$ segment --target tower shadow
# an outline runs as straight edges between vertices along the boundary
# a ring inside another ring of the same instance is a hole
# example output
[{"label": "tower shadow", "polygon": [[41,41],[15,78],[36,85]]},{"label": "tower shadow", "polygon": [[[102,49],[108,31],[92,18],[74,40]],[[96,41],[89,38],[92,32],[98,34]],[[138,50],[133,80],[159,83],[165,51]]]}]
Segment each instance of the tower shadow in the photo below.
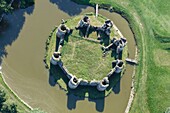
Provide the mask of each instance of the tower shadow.
[{"label": "tower shadow", "polygon": [[49,76],[49,83],[51,86],[55,86],[56,85],[58,80],[62,79],[65,84],[66,84],[70,81],[69,80],[61,68],[57,65],[56,66],[51,64],[50,63]]},{"label": "tower shadow", "polygon": [[[119,94],[120,90],[120,85],[121,77],[121,73],[114,73],[109,77],[109,81],[113,81],[111,82],[109,82],[109,87],[105,90],[109,90],[112,89],[112,90],[115,94]],[[115,83],[116,83],[116,84],[115,85]]]},{"label": "tower shadow", "polygon": [[[76,109],[76,105],[77,101],[80,101],[85,99],[85,97],[82,97],[76,96],[73,94],[68,94],[67,97],[68,97],[67,100],[67,107],[69,110]],[[99,112],[103,112],[104,110],[104,102],[105,102],[104,98],[96,99],[92,99],[88,98],[89,103],[90,102],[94,102],[96,105],[96,110]]]},{"label": "tower shadow", "polygon": [[112,90],[115,94],[119,94],[120,90],[120,78],[117,83],[112,89]]},{"label": "tower shadow", "polygon": [[29,7],[25,9],[19,9],[15,11],[11,14],[5,15],[4,19],[3,20],[0,24],[0,64],[2,63],[2,59],[5,57],[7,57],[8,53],[7,54],[6,48],[7,46],[11,46],[14,41],[17,40],[18,37],[21,30],[22,29],[25,22],[25,13],[29,14],[29,15],[33,13],[34,7],[35,6],[30,6],[32,7]]},{"label": "tower shadow", "polygon": [[99,112],[103,112],[104,111],[105,99],[106,98],[95,99],[91,99],[89,98],[90,103],[91,102],[94,102],[96,105],[96,110]]},{"label": "tower shadow", "polygon": [[[62,79],[66,85],[67,89],[68,89],[67,96],[68,97],[67,100],[67,107],[69,110],[76,109],[76,105],[77,101],[80,101],[85,99],[87,97],[85,96],[88,91],[89,97],[95,98],[95,96],[96,95],[101,95],[99,96],[104,97],[105,92],[103,91],[104,92],[100,92],[95,88],[90,86],[84,87],[86,86],[79,86],[75,89],[70,89],[67,84],[68,84],[69,80],[64,74],[60,68],[59,66],[54,66],[51,64],[49,72],[49,83],[51,86],[55,86],[57,83],[57,81]],[[94,99],[89,98],[88,100],[92,102],[95,102],[96,104],[96,110],[100,112],[102,112],[104,109],[104,98],[100,98]],[[81,96],[75,96],[78,94],[83,95]],[[92,96],[92,92],[95,93],[95,95],[94,94]],[[54,74],[55,72],[55,76]]]},{"label": "tower shadow", "polygon": [[76,102],[79,101],[86,99],[83,97],[79,97],[72,94],[68,94],[67,97],[68,97],[67,100],[67,107],[70,111],[71,110],[76,108]]}]

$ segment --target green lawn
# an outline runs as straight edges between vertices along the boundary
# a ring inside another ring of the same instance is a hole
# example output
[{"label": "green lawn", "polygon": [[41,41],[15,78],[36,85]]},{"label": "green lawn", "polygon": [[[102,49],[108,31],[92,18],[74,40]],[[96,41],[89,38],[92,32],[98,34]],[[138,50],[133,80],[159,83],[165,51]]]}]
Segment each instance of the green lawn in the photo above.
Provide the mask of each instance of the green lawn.
[{"label": "green lawn", "polygon": [[[132,29],[137,40],[138,48],[140,51],[139,55],[139,59],[140,63],[137,69],[135,80],[135,86],[136,92],[134,102],[131,109],[131,113],[163,113],[170,105],[170,77],[169,78],[170,72],[170,66],[167,62],[169,61],[170,49],[170,12],[169,14],[170,8],[170,0],[111,0],[107,1],[103,0],[87,0],[89,1],[81,0],[72,0],[80,3],[89,4],[89,3],[93,5],[97,3],[105,7],[106,6],[113,7],[114,10],[119,13],[127,19]],[[110,4],[108,5],[102,5],[104,4]]]},{"label": "green lawn", "polygon": [[62,49],[62,60],[64,64],[64,66],[66,66],[70,73],[74,74],[75,75],[79,78],[81,78],[89,80],[95,79],[100,80],[108,74],[112,68],[112,63],[111,63],[114,59],[114,57],[111,57],[111,52],[105,57],[101,57],[103,56],[101,48],[99,44],[92,42],[87,41],[82,39],[78,39],[74,37],[70,37],[68,44],[67,42]]},{"label": "green lawn", "polygon": [[17,105],[17,109],[18,113],[27,113],[31,111],[31,110],[18,99],[18,97],[15,97],[17,96],[13,94],[13,93],[4,82],[2,78],[2,76],[0,73],[0,89],[4,90],[6,94],[6,99],[8,100],[4,103],[8,104],[15,103]]},{"label": "green lawn", "polygon": [[[115,59],[113,55],[109,52],[106,57],[101,57],[103,56],[103,52],[101,49],[101,44],[83,39],[80,35],[79,37],[79,31],[74,30],[72,34],[68,37],[68,43],[66,40],[62,50],[62,60],[64,64],[69,71],[71,73],[79,78],[82,78],[88,80],[94,80],[92,79],[100,80],[108,74],[112,68],[112,61]],[[93,16],[89,16],[91,20],[91,24],[95,26],[101,26],[103,22],[99,21],[102,20],[102,21],[104,20],[100,18],[102,17],[98,17],[98,19],[94,18],[96,17],[92,15]],[[66,24],[69,28],[74,28],[77,24],[77,23],[82,17],[83,16],[79,16],[74,18]],[[90,38],[97,39],[97,34],[94,32],[89,35]],[[112,33],[113,35],[113,31],[112,29]]]}]

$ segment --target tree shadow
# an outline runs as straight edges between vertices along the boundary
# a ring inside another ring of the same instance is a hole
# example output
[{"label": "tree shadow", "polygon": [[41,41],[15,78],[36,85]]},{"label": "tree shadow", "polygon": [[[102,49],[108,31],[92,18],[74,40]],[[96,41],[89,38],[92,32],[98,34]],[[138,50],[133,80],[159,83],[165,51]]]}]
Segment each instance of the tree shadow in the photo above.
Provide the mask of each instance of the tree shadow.
[{"label": "tree shadow", "polygon": [[30,6],[32,7],[29,7],[25,9],[20,9],[13,12],[13,14],[6,15],[3,20],[1,24],[3,26],[0,26],[0,64],[2,63],[2,59],[5,57],[7,57],[8,53],[7,54],[6,48],[7,46],[11,46],[14,41],[18,38],[19,34],[22,29],[25,22],[25,13],[29,14],[29,15],[33,13],[34,7],[35,6]]},{"label": "tree shadow", "polygon": [[83,11],[82,10],[87,8],[87,6],[83,5],[79,5],[75,3],[70,0],[50,0],[51,3],[56,4],[58,8],[66,13],[71,16],[74,16],[79,14]]}]

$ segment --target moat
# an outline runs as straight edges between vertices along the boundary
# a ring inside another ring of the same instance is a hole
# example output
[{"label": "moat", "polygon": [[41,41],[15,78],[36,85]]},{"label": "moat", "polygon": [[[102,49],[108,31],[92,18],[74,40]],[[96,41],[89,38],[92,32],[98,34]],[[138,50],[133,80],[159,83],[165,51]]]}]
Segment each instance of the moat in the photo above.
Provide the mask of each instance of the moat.
[{"label": "moat", "polygon": [[[51,4],[49,1],[42,1],[38,0],[40,1],[36,1],[35,6],[22,10],[18,10],[13,14],[8,16],[7,19],[10,25],[9,27],[1,36],[5,38],[0,39],[0,47],[3,51],[5,47],[7,53],[6,57],[2,60],[3,72],[6,80],[12,89],[26,102],[33,107],[37,107],[41,108],[45,111],[53,113],[56,112],[82,112],[86,111],[87,106],[90,112],[106,112],[108,113],[113,111],[116,113],[123,113],[127,105],[128,100],[131,87],[131,76],[133,72],[133,66],[127,65],[125,73],[120,81],[113,90],[113,91],[107,98],[101,99],[96,100],[84,98],[79,98],[72,95],[66,95],[64,91],[60,89],[58,85],[53,84],[53,78],[50,78],[48,72],[45,68],[43,61],[45,50],[45,42],[48,36],[54,25],[58,25],[61,23],[61,19],[68,19],[72,16],[74,16],[88,12],[94,12],[94,8],[75,4],[75,3],[66,0],[70,6],[64,7],[65,3],[53,1]],[[128,43],[128,49],[129,57],[134,59],[135,55],[135,43],[132,32],[129,27],[127,22],[119,15],[115,13],[110,13],[104,10],[99,10],[99,13],[105,16],[113,21],[127,39]],[[68,10],[72,7],[77,7],[77,10]],[[44,11],[44,7],[47,9]]]}]

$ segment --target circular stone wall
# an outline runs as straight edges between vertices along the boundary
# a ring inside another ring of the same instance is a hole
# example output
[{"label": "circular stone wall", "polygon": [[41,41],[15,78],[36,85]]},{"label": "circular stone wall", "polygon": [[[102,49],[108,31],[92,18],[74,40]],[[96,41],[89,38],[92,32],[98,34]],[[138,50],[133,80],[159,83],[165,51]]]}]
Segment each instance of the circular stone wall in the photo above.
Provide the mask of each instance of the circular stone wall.
[{"label": "circular stone wall", "polygon": [[[49,69],[50,73],[50,76],[53,76],[62,89],[63,89],[68,93],[72,93],[79,96],[83,96],[93,98],[100,98],[108,95],[112,90],[112,89],[116,84],[123,74],[123,72],[118,74],[114,73],[111,77],[109,74],[110,73],[113,66],[112,61],[116,59],[117,59],[116,54],[114,51],[108,51],[104,56],[102,48],[108,46],[111,42],[111,38],[115,37],[114,32],[116,32],[116,30],[112,28],[111,30],[110,39],[106,38],[103,38],[101,42],[101,40],[97,40],[97,36],[96,32],[92,31],[89,31],[89,33],[88,38],[84,38],[82,34],[79,30],[75,30],[75,26],[76,27],[78,22],[83,18],[83,15],[80,15],[66,21],[65,25],[71,29],[74,29],[71,35],[65,37],[64,44],[64,45],[60,51],[62,55],[61,58],[62,64],[67,71],[78,78],[83,78],[81,79],[85,80],[90,83],[91,81],[98,80],[98,84],[104,77],[109,76],[109,85],[105,91],[99,92],[96,87],[97,86],[93,87],[88,85],[87,86],[81,85],[79,86],[75,89],[70,89],[68,86],[69,81],[69,77],[67,77],[65,72],[61,69],[59,65],[55,66],[51,64],[50,63],[51,56],[53,55],[54,51],[56,51],[56,37],[57,27],[52,31],[46,43],[46,52],[45,59],[46,65]],[[100,15],[96,18],[93,13],[88,13],[90,14],[86,14],[90,19],[90,24],[94,26],[102,26],[102,25],[106,19],[106,18]],[[121,59],[124,63],[127,56],[127,47],[125,47],[122,53],[121,58]],[[120,36],[116,34],[116,37],[120,38]]]}]

